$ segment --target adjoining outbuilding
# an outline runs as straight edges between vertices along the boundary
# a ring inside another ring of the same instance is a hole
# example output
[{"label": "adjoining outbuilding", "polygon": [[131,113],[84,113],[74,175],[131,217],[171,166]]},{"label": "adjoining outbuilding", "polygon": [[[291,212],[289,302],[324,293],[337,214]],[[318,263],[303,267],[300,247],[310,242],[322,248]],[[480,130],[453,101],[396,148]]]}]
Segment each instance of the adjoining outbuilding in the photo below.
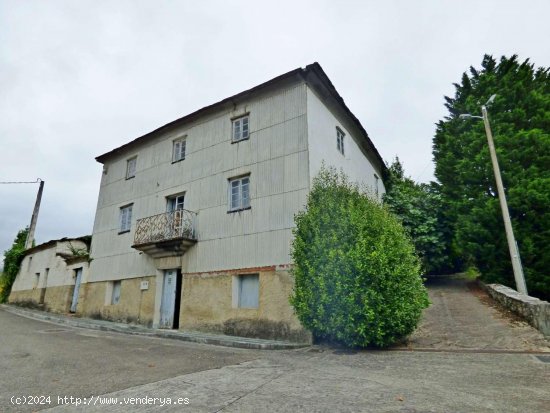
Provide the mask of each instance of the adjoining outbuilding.
[{"label": "adjoining outbuilding", "polygon": [[44,308],[49,311],[60,313],[77,311],[80,284],[88,277],[89,263],[89,248],[91,240],[90,235],[76,238],[65,238],[49,241],[26,250],[17,276],[12,287],[8,302],[19,305]]}]

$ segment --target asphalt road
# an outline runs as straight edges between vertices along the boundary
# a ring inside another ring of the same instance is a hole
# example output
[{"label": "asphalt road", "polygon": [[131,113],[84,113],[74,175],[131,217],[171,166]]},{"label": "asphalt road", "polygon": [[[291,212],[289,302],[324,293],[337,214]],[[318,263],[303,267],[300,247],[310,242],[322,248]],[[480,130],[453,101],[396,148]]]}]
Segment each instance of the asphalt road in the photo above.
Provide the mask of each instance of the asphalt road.
[{"label": "asphalt road", "polygon": [[0,311],[0,412],[13,411],[35,411],[49,406],[13,406],[10,401],[11,396],[42,395],[59,396],[83,397],[111,392],[184,374],[227,366],[258,358],[258,352],[181,342],[177,341],[74,328],[29,319]]},{"label": "asphalt road", "polygon": [[[547,341],[535,330],[492,307],[483,295],[471,289],[464,282],[449,279],[436,281],[429,287],[433,305],[426,312],[420,328],[411,338],[409,347],[387,351],[341,351],[324,346],[284,351],[264,351],[233,349],[178,341],[73,328],[25,318],[0,310],[0,412],[23,412],[47,409],[53,413],[78,411],[107,412],[358,412],[550,412],[550,355]],[[10,401],[11,396],[51,396],[51,402],[39,406],[13,405]],[[57,396],[74,396],[74,403],[57,406]],[[84,404],[76,406],[77,397]]]}]

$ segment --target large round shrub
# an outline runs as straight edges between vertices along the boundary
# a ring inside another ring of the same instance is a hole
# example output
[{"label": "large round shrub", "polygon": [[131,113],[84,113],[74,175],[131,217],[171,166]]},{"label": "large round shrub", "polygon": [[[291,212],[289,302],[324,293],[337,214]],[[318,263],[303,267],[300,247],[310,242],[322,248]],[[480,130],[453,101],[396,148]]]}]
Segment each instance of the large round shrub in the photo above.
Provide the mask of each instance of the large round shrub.
[{"label": "large round shrub", "polygon": [[414,247],[397,218],[376,201],[370,198],[355,185],[350,183],[344,174],[323,167],[319,175],[315,178],[308,198],[306,210],[296,215],[292,251],[295,285],[291,302],[300,321],[315,337],[337,342],[350,346],[386,346],[410,334],[416,327],[422,311],[429,303],[426,290],[420,276],[420,262],[415,253]]}]

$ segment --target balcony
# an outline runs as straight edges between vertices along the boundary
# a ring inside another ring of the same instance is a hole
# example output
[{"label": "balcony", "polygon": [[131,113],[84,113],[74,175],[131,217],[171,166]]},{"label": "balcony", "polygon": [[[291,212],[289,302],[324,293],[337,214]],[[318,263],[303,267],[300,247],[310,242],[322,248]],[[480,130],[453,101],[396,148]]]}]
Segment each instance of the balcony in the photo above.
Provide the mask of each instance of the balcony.
[{"label": "balcony", "polygon": [[183,209],[156,215],[137,220],[134,242],[133,248],[141,251],[149,255],[154,258],[158,258],[183,255],[187,250],[197,242],[196,229],[196,221],[197,213]]}]

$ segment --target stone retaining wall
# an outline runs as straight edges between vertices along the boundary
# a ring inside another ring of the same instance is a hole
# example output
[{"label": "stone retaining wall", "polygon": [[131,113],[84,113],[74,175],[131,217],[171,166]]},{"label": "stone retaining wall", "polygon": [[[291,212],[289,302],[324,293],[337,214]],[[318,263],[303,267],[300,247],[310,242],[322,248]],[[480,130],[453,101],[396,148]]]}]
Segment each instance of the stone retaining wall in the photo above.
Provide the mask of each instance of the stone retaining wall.
[{"label": "stone retaining wall", "polygon": [[487,284],[480,283],[481,285],[493,299],[506,308],[525,319],[527,322],[540,331],[546,336],[550,336],[550,303],[534,297],[524,295],[508,287],[498,284]]}]

